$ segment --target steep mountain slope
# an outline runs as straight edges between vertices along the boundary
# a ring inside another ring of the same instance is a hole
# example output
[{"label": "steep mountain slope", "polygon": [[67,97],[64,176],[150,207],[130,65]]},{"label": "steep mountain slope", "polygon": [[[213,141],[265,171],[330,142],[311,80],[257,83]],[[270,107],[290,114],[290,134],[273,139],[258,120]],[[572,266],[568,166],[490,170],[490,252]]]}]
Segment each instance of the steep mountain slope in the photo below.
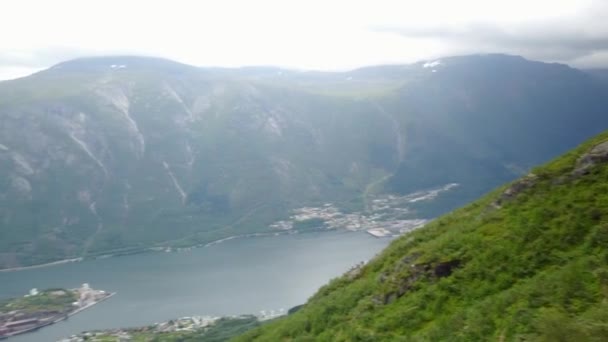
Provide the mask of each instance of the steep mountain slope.
[{"label": "steep mountain slope", "polygon": [[584,71],[586,72],[599,80],[603,81],[608,83],[608,69],[588,69]]},{"label": "steep mountain slope", "polygon": [[[404,134],[410,143],[404,152],[411,157],[403,161],[389,183],[391,189],[401,192],[407,192],[447,180],[468,185],[452,196],[461,202],[451,204],[447,209],[452,209],[465,203],[462,199],[473,200],[491,188],[512,179],[514,173],[520,175],[531,167],[563,153],[606,128],[606,108],[600,99],[607,96],[606,90],[585,73],[560,65],[526,61],[521,57],[499,56],[472,56],[451,58],[435,66],[437,72],[431,74],[430,78],[413,82],[402,90],[397,99],[393,110],[401,110],[409,114]],[[591,125],[599,129],[591,134],[587,127]],[[442,213],[434,210],[433,215]],[[445,169],[451,170],[447,176]]]},{"label": "steep mountain slope", "polygon": [[606,341],[608,335],[608,131],[511,184],[502,187],[470,205],[442,217],[423,228],[396,240],[381,254],[362,267],[354,269],[322,288],[296,313],[248,333],[236,340],[283,341],[519,341]]},{"label": "steep mountain slope", "polygon": [[0,231],[3,251],[10,250],[2,263],[7,264],[32,256],[25,263],[41,262],[54,256],[87,255],[125,250],[161,241],[188,238],[190,244],[266,228],[290,208],[321,201],[344,201],[355,198],[372,176],[374,166],[369,160],[368,144],[390,144],[391,136],[383,133],[392,130],[387,122],[379,122],[354,100],[322,97],[225,78],[218,80],[197,69],[166,61],[117,58],[66,63],[29,78],[1,84],[2,100],[1,109],[3,195],[1,199],[3,226]]},{"label": "steep mountain slope", "polygon": [[295,208],[333,203],[345,211],[365,211],[370,198],[377,193],[406,193],[456,182],[461,185],[428,205],[417,204],[413,217],[432,217],[462,204],[497,185],[521,174],[529,167],[559,154],[608,126],[606,86],[589,75],[566,66],[532,62],[513,56],[490,55],[447,58],[440,62],[366,68],[343,73],[299,72],[271,68],[203,69],[161,59],[137,57],[87,58],[66,62],[29,77],[0,83],[0,268],[27,265],[67,258],[138,251],[151,246],[183,246],[203,243],[233,235],[270,230],[269,225],[290,215]]}]

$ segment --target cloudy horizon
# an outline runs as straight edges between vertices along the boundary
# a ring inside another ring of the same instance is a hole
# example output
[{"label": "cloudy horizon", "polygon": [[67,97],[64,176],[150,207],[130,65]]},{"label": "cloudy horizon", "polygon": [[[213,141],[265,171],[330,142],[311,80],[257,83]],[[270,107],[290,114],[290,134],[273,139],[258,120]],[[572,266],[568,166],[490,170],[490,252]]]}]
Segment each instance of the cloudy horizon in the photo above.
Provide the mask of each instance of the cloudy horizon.
[{"label": "cloudy horizon", "polygon": [[315,70],[346,70],[369,65],[402,64],[446,56],[485,53],[503,53],[523,56],[529,59],[562,63],[581,68],[608,68],[608,2],[600,0],[498,1],[463,0],[456,2],[434,0],[425,2],[384,0],[368,1],[320,1],[293,2],[276,0],[255,1],[233,0],[219,2],[173,1],[142,1],[94,0],[90,1],[60,0],[49,2],[30,0],[4,2],[4,10],[0,16],[0,80],[23,76],[66,60],[82,57],[113,55],[141,55],[162,57],[197,66],[235,67],[256,65]]}]

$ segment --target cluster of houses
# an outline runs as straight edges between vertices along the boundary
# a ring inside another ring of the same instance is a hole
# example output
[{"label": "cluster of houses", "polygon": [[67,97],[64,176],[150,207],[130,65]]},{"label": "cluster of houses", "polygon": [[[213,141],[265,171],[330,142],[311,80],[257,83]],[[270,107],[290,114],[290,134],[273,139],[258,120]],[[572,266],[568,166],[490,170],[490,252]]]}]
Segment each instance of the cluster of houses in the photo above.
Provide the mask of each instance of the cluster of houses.
[{"label": "cluster of houses", "polygon": [[364,230],[373,236],[377,237],[394,236],[405,233],[422,226],[429,221],[425,219],[414,218],[411,210],[407,208],[407,203],[413,203],[418,201],[431,199],[438,195],[438,189],[424,193],[417,193],[401,197],[388,195],[371,200],[367,211],[361,212],[344,213],[331,203],[327,203],[320,207],[306,207],[295,209],[288,219],[273,223],[270,228],[277,230],[291,230],[297,227],[298,223],[315,220],[320,222],[320,228],[331,229],[343,229],[353,231],[359,231]]},{"label": "cluster of houses", "polygon": [[153,324],[155,325],[138,328],[133,328],[115,329],[100,331],[94,331],[86,332],[63,339],[59,342],[81,342],[93,340],[105,340],[109,339],[119,341],[128,341],[133,339],[136,334],[144,333],[155,334],[162,333],[185,332],[193,332],[213,325],[221,317],[203,316],[192,316],[190,317],[184,317],[160,323]]}]

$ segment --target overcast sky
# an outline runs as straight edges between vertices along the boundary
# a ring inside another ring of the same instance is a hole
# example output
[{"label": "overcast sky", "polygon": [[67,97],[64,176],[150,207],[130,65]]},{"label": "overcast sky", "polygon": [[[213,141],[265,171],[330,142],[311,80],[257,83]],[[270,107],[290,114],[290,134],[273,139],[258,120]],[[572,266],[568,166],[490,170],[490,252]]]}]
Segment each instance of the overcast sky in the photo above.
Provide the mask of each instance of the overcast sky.
[{"label": "overcast sky", "polygon": [[355,0],[220,0],[195,1],[175,0],[38,0],[3,0],[0,9],[0,79],[18,77],[65,60],[84,56],[122,54],[160,56],[199,66],[219,66],[272,65],[301,69],[344,70],[366,65],[405,63],[457,54],[496,52],[519,54],[531,59],[562,62],[579,67],[608,67],[608,0],[402,0],[398,1],[384,0],[361,1]]}]

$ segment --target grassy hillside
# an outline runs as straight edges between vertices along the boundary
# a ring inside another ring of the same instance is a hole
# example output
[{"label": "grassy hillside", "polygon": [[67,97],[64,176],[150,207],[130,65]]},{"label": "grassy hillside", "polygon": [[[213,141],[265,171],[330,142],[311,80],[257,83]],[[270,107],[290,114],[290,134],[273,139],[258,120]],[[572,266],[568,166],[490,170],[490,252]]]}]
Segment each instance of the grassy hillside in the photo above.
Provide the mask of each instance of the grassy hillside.
[{"label": "grassy hillside", "polygon": [[484,341],[608,341],[608,193],[608,131],[546,165],[533,170],[530,175],[497,190],[470,205],[442,217],[420,230],[396,240],[386,250],[363,267],[334,280],[319,290],[302,309],[287,317],[263,326],[236,339],[242,341]]}]

